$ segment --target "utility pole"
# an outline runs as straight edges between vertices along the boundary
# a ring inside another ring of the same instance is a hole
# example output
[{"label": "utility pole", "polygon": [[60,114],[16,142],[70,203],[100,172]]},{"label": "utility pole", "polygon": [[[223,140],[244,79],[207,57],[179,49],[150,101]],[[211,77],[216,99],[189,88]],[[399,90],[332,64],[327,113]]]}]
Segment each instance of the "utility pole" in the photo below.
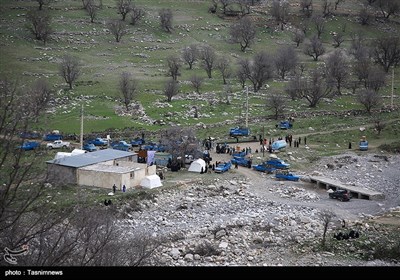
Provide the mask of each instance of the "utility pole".
[{"label": "utility pole", "polygon": [[262,143],[263,157],[265,156],[265,152],[264,141],[264,136],[265,138],[264,133],[264,127],[263,125],[262,132]]},{"label": "utility pole", "polygon": [[245,123],[247,129],[248,127],[248,111],[249,107],[248,98],[248,86],[246,86],[246,118]]},{"label": "utility pole", "polygon": [[393,110],[394,106],[394,70],[395,68],[393,64],[392,73],[392,85],[391,92],[392,90],[391,95],[391,107]]},{"label": "utility pole", "polygon": [[81,109],[81,122],[80,137],[80,149],[83,149],[83,117],[84,119],[83,110],[83,102],[82,100]]}]

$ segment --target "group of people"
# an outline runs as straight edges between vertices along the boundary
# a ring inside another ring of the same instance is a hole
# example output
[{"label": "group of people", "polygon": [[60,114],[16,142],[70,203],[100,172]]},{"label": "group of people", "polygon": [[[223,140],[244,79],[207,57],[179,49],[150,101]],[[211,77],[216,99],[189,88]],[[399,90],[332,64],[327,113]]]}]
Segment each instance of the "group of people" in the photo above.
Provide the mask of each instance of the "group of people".
[{"label": "group of people", "polygon": [[[113,192],[114,193],[116,193],[117,188],[115,184],[112,186]],[[126,192],[126,187],[124,184],[121,189],[123,191],[121,192]]]}]

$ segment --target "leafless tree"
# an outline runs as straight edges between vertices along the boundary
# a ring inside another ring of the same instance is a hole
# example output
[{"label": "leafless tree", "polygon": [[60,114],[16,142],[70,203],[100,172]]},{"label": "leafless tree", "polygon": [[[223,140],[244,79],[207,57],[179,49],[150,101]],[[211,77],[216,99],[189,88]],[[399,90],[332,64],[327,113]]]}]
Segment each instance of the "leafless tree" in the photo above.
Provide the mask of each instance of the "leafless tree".
[{"label": "leafless tree", "polygon": [[284,96],[280,93],[276,92],[271,92],[273,93],[268,94],[265,104],[267,110],[272,110],[274,114],[275,119],[278,120],[279,116],[283,115],[285,108],[286,104]]},{"label": "leafless tree", "polygon": [[228,83],[223,86],[223,90],[218,93],[219,101],[222,104],[230,105],[231,101],[231,97],[233,92],[232,85],[229,83]]},{"label": "leafless tree", "polygon": [[242,17],[239,21],[231,25],[230,30],[230,34],[232,42],[241,44],[240,45],[242,53],[243,52],[249,47],[254,40],[256,35],[256,30],[255,26],[249,17]]},{"label": "leafless tree", "polygon": [[336,87],[336,94],[341,96],[341,89],[349,75],[349,65],[348,61],[341,50],[336,50],[329,55],[326,61],[326,75],[328,82],[332,82]]},{"label": "leafless tree", "polygon": [[145,15],[145,10],[141,8],[136,6],[133,3],[132,7],[130,17],[131,15],[131,22],[129,22],[133,25],[136,25]]},{"label": "leafless tree", "polygon": [[73,83],[77,80],[81,73],[80,66],[79,62],[77,58],[69,55],[64,55],[61,62],[59,66],[59,73],[60,75],[65,81],[69,86],[69,90],[73,88]]},{"label": "leafless tree", "polygon": [[371,114],[372,109],[381,105],[381,97],[379,93],[371,89],[365,89],[360,91],[357,97],[357,101],[362,105],[363,105],[366,110],[368,114]]},{"label": "leafless tree", "polygon": [[301,10],[307,18],[310,18],[312,16],[313,8],[313,0],[301,0],[300,2],[300,6]]},{"label": "leafless tree", "polygon": [[221,74],[223,80],[223,84],[227,84],[227,82],[226,80],[232,76],[232,71],[230,66],[230,62],[228,58],[226,57],[221,57],[217,60],[216,65],[216,69],[218,69]]},{"label": "leafless tree", "polygon": [[366,39],[361,35],[352,33],[351,36],[351,42],[350,53],[353,54],[356,60],[363,60],[367,59],[369,60],[371,53],[369,46],[367,46]]},{"label": "leafless tree", "polygon": [[363,59],[361,56],[361,58],[355,61],[353,65],[353,72],[358,79],[359,82],[363,82],[365,87],[366,87],[366,82],[368,78],[370,72],[373,65],[369,58],[364,57]]},{"label": "leafless tree", "polygon": [[173,159],[185,158],[185,155],[193,155],[194,158],[198,158],[201,157],[200,146],[199,148],[199,143],[194,132],[191,128],[186,128],[180,127],[174,126],[176,127],[171,127],[165,130],[161,133],[162,137],[161,138],[161,145],[167,147],[167,152],[171,153]]},{"label": "leafless tree", "polygon": [[26,15],[27,25],[27,29],[34,35],[37,40],[42,41],[45,45],[49,38],[49,37],[53,32],[53,31],[50,25],[51,25],[51,17],[47,11],[31,10],[29,11],[28,11]]},{"label": "leafless tree", "polygon": [[323,9],[322,13],[324,18],[325,18],[331,15],[332,13],[332,3],[328,0],[323,0],[322,3],[322,9]]},{"label": "leafless tree", "polygon": [[321,36],[325,29],[325,19],[321,16],[317,15],[319,16],[315,16],[312,18],[312,22],[314,23],[317,33],[317,37],[319,40]]},{"label": "leafless tree", "polygon": [[97,2],[95,1],[97,0],[87,0],[85,8],[88,15],[89,15],[91,22],[92,24],[97,17],[97,15],[99,10],[102,9],[102,2],[101,0]]},{"label": "leafless tree", "polygon": [[191,84],[197,93],[200,93],[200,89],[203,83],[204,79],[201,77],[197,75],[192,75],[194,76],[191,76],[190,80]]},{"label": "leafless tree", "polygon": [[180,74],[181,63],[179,57],[178,57],[174,55],[171,55],[166,58],[168,70],[168,76],[169,76],[175,81],[177,81],[177,78]]},{"label": "leafless tree", "polygon": [[293,33],[292,40],[296,43],[296,47],[299,47],[300,43],[302,43],[304,40],[305,36],[303,32],[304,31],[302,31],[298,29],[296,29]]},{"label": "leafless tree", "polygon": [[320,213],[320,218],[322,222],[323,228],[323,233],[321,243],[321,245],[324,249],[326,241],[326,236],[330,223],[331,225],[332,220],[335,216],[335,215],[332,211],[328,210],[326,210]]},{"label": "leafless tree", "polygon": [[227,10],[227,7],[233,3],[233,1],[231,0],[219,0],[220,3],[222,7],[223,13],[224,14],[226,14]]},{"label": "leafless tree", "polygon": [[337,10],[339,4],[343,3],[344,2],[346,1],[344,0],[335,0],[334,10]]},{"label": "leafless tree", "polygon": [[173,96],[177,95],[179,90],[179,86],[176,81],[172,80],[174,79],[169,79],[165,84],[164,90],[164,94],[167,98],[167,101],[170,102],[171,102]]},{"label": "leafless tree", "polygon": [[335,48],[336,48],[340,47],[343,42],[345,41],[344,34],[340,32],[336,33],[335,32],[332,36],[333,42],[334,42],[333,44]]},{"label": "leafless tree", "polygon": [[247,59],[240,59],[238,62],[238,67],[236,72],[236,76],[243,90],[245,88],[247,77],[247,72],[249,68],[247,65],[247,64],[251,62]]},{"label": "leafless tree", "polygon": [[52,100],[54,92],[51,89],[47,81],[43,79],[38,79],[33,84],[31,89],[27,92],[30,97],[30,100],[31,104],[29,104],[31,110],[34,116],[38,116],[41,115],[42,111],[46,109],[47,104]]},{"label": "leafless tree", "polygon": [[378,64],[382,65],[386,73],[389,71],[390,67],[396,67],[400,62],[400,37],[392,36],[384,36],[374,40],[373,45],[373,57]]},{"label": "leafless tree", "polygon": [[271,9],[270,10],[271,14],[280,25],[282,31],[284,28],[284,24],[286,24],[288,16],[290,10],[289,7],[289,1],[283,0],[273,0],[272,3]]},{"label": "leafless tree", "polygon": [[305,52],[305,54],[310,56],[313,57],[314,61],[318,61],[319,56],[323,55],[325,52],[325,48],[322,43],[320,39],[317,38],[317,36],[313,36],[310,41],[305,44],[304,54]]},{"label": "leafless tree", "polygon": [[394,15],[398,12],[400,11],[400,5],[399,1],[395,0],[375,0],[373,4],[380,9],[381,12],[383,17],[387,19],[392,15]]},{"label": "leafless tree", "polygon": [[201,60],[202,60],[203,67],[205,70],[207,74],[208,78],[212,78],[212,70],[214,69],[214,65],[217,59],[217,56],[214,49],[209,45],[205,45],[201,47],[199,55]]},{"label": "leafless tree", "polygon": [[123,103],[125,104],[126,110],[129,110],[129,106],[132,101],[133,100],[134,100],[137,94],[138,88],[138,81],[133,78],[131,73],[127,72],[123,72],[120,77],[119,84],[120,94],[121,92]]},{"label": "leafless tree", "polygon": [[193,65],[196,61],[198,58],[198,49],[197,45],[193,44],[191,44],[183,49],[182,56],[183,60],[188,64],[190,70],[191,68],[192,70]]},{"label": "leafless tree", "polygon": [[377,131],[377,134],[380,135],[382,131],[383,131],[386,126],[386,124],[381,121],[382,120],[376,119],[374,122],[374,130]]},{"label": "leafless tree", "polygon": [[116,5],[118,13],[119,14],[121,14],[123,22],[124,20],[125,22],[126,17],[132,10],[133,5],[132,0],[116,0]]},{"label": "leafless tree", "polygon": [[36,0],[36,2],[37,2],[39,6],[38,5],[38,10],[42,10],[43,8],[43,6],[48,5],[53,1],[51,0]]},{"label": "leafless tree", "polygon": [[298,60],[297,54],[292,46],[285,46],[283,47],[278,49],[276,53],[274,63],[275,61],[275,67],[277,70],[278,74],[281,78],[283,80],[285,79],[285,75],[292,70],[297,66]]},{"label": "leafless tree", "polygon": [[[34,122],[44,115],[48,105],[49,97],[46,82],[37,81],[30,91],[26,92],[21,90],[22,87],[16,82],[11,80],[6,77],[0,77],[0,132],[1,138],[0,147],[0,180],[1,184],[0,189],[0,248],[21,249],[21,245],[25,245],[44,228],[35,225],[46,221],[47,215],[40,216],[34,213],[46,202],[40,203],[37,198],[43,193],[44,187],[43,181],[45,178],[39,171],[37,163],[44,160],[45,152],[37,150],[27,156],[22,149],[14,149],[18,144],[22,144],[23,139],[18,141],[18,135],[20,131],[30,131]],[[39,96],[42,89],[44,96]],[[34,97],[29,96],[34,92]]]},{"label": "leafless tree", "polygon": [[289,82],[285,87],[285,91],[287,94],[293,101],[302,98],[302,95],[305,90],[306,85],[305,78],[304,80],[300,74],[296,74],[294,78],[291,80]]},{"label": "leafless tree", "polygon": [[107,26],[111,33],[114,37],[116,41],[116,42],[120,42],[120,41],[124,35],[125,35],[129,32],[128,31],[124,22],[119,20],[110,20],[107,24]]},{"label": "leafless tree", "polygon": [[272,56],[264,51],[262,51],[255,54],[252,60],[247,59],[247,58],[239,60],[239,72],[246,76],[246,79],[248,79],[252,82],[254,93],[261,89],[265,82],[270,79],[273,75],[274,63]]},{"label": "leafless tree", "polygon": [[171,10],[171,9],[164,8],[159,11],[160,22],[161,28],[165,31],[169,33],[172,31],[173,27],[173,14]]},{"label": "leafless tree", "polygon": [[322,69],[315,69],[311,70],[310,77],[301,78],[300,76],[296,76],[289,84],[286,89],[286,91],[292,99],[303,98],[307,100],[309,104],[309,107],[313,108],[317,106],[321,99],[331,97],[333,96],[332,92],[332,88],[331,84],[327,82],[324,76]]},{"label": "leafless tree", "polygon": [[371,89],[377,92],[384,86],[385,86],[386,78],[385,72],[379,67],[373,66],[368,68],[367,75],[366,79],[364,81],[364,85],[366,89]]},{"label": "leafless tree", "polygon": [[237,4],[239,7],[240,12],[241,10],[241,15],[244,16],[242,15],[250,14],[250,12],[251,6],[255,5],[256,0],[237,0]]},{"label": "leafless tree", "polygon": [[366,5],[364,5],[360,10],[358,15],[360,19],[361,25],[368,25],[370,23],[371,19],[371,14],[368,9],[368,6]]}]

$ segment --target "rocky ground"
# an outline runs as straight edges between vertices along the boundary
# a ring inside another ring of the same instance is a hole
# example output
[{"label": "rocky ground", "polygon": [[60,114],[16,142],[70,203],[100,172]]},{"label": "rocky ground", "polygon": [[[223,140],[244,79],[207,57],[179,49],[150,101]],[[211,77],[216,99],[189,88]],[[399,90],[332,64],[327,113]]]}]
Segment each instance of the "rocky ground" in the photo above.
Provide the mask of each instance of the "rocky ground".
[{"label": "rocky ground", "polygon": [[[302,180],[298,182],[276,181],[273,177],[244,167],[240,167],[223,174],[187,174],[185,178],[169,175],[166,180],[174,181],[176,186],[160,189],[153,200],[144,200],[139,211],[130,211],[120,223],[126,228],[127,235],[134,230],[147,230],[155,236],[168,236],[171,241],[158,249],[157,254],[161,265],[166,266],[400,266],[399,261],[375,258],[377,240],[385,240],[385,244],[400,244],[400,234],[392,235],[400,232],[400,155],[389,155],[369,153],[358,155],[352,151],[342,155],[321,159],[311,167],[301,171]],[[382,192],[386,199],[376,201],[354,198],[347,202],[330,199],[325,189],[320,189],[307,181],[307,177],[312,174],[322,175],[345,183]],[[339,241],[333,238],[334,233],[350,231],[352,229],[361,233],[359,238]],[[324,222],[323,217],[330,217],[326,238],[325,247],[321,248]],[[214,159],[229,159],[229,155],[214,155]]]}]

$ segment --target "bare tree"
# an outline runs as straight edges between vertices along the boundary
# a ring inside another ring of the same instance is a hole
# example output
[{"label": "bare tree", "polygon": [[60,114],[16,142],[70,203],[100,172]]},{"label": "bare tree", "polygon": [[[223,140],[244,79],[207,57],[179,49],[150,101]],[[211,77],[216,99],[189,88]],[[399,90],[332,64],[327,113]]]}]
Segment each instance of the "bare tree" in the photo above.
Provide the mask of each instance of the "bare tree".
[{"label": "bare tree", "polygon": [[120,92],[122,96],[123,103],[125,104],[126,110],[129,110],[129,106],[132,101],[133,100],[134,100],[137,94],[138,89],[138,85],[137,81],[133,78],[131,73],[127,72],[123,72],[120,77],[119,86]]},{"label": "bare tree", "polygon": [[247,58],[239,60],[239,73],[243,74],[244,76],[252,82],[254,93],[261,89],[265,82],[270,79],[273,75],[273,68],[274,68],[273,64],[274,62],[272,57],[266,51],[262,51],[255,54],[252,60],[247,59]]},{"label": "bare tree", "polygon": [[169,76],[175,81],[177,81],[177,78],[180,74],[181,63],[179,58],[178,57],[174,55],[171,55],[167,57],[167,58],[168,76]]},{"label": "bare tree", "polygon": [[249,47],[254,40],[256,35],[256,29],[253,23],[249,17],[242,17],[239,21],[231,25],[230,30],[230,34],[232,42],[241,44],[240,45],[242,53],[243,52]]},{"label": "bare tree", "polygon": [[42,10],[44,5],[48,5],[53,1],[51,0],[36,0],[36,2],[37,2],[39,6],[38,5],[38,10]]},{"label": "bare tree", "polygon": [[289,1],[283,0],[273,0],[272,3],[271,9],[270,10],[271,14],[280,25],[282,31],[284,28],[284,24],[286,24],[289,12]]},{"label": "bare tree", "polygon": [[279,117],[281,115],[283,115],[286,104],[285,100],[282,94],[281,94],[277,92],[273,92],[269,94],[268,93],[265,104],[266,109],[272,110],[275,118],[277,121]]},{"label": "bare tree", "polygon": [[49,37],[53,32],[53,31],[50,25],[51,25],[51,18],[48,12],[47,11],[29,10],[26,15],[27,25],[27,29],[34,35],[37,40],[42,41],[45,45],[49,38]]},{"label": "bare tree", "polygon": [[193,65],[196,61],[198,58],[198,50],[197,45],[193,44],[191,44],[183,49],[182,56],[183,60],[188,64],[190,70],[191,68],[192,70]]},{"label": "bare tree", "polygon": [[119,14],[121,14],[123,22],[124,20],[125,22],[126,16],[132,11],[133,3],[132,5],[132,0],[116,0],[116,5],[118,13]]},{"label": "bare tree", "polygon": [[368,59],[369,60],[371,53],[370,49],[367,45],[366,40],[362,35],[353,33],[352,35],[351,33],[351,42],[350,53],[354,55],[355,59],[359,61],[362,60]]},{"label": "bare tree", "polygon": [[312,14],[313,10],[313,1],[311,0],[301,0],[300,2],[300,6],[301,10],[307,18],[310,18]]},{"label": "bare tree", "polygon": [[341,46],[341,45],[345,40],[343,33],[340,32],[336,33],[336,32],[332,34],[332,38],[334,43],[333,44],[335,48],[337,48]]},{"label": "bare tree", "polygon": [[292,40],[296,43],[296,47],[299,47],[300,43],[302,43],[304,40],[305,36],[303,32],[303,31],[296,29],[293,33]]},{"label": "bare tree", "polygon": [[324,18],[325,18],[331,15],[332,13],[332,3],[328,0],[323,0],[322,5],[322,11],[323,9],[322,13]]},{"label": "bare tree", "polygon": [[119,20],[110,20],[107,24],[107,26],[111,33],[114,37],[116,41],[116,42],[120,42],[120,41],[124,35],[126,35],[128,32],[125,23]]},{"label": "bare tree", "polygon": [[374,40],[373,45],[373,57],[378,64],[382,65],[386,73],[389,71],[390,67],[396,67],[400,62],[400,37],[389,36],[385,36]]},{"label": "bare tree", "polygon": [[169,33],[172,31],[173,27],[173,14],[171,10],[169,9],[164,8],[159,11],[160,22],[161,28],[165,31]]},{"label": "bare tree", "polygon": [[131,13],[131,22],[129,22],[133,25],[136,25],[145,15],[145,10],[141,8],[137,7],[133,4],[132,6]]},{"label": "bare tree", "polygon": [[200,89],[203,83],[204,79],[201,77],[197,75],[192,75],[194,76],[191,76],[190,80],[191,84],[197,93],[200,93]]},{"label": "bare tree", "polygon": [[80,69],[80,65],[78,59],[75,57],[68,55],[64,55],[61,62],[59,66],[59,73],[60,75],[65,81],[69,86],[69,90],[73,88],[73,83],[77,80],[81,73]]},{"label": "bare tree", "polygon": [[372,17],[369,11],[368,10],[368,6],[366,5],[364,5],[360,10],[358,15],[361,23],[361,25],[368,25],[370,22]]},{"label": "bare tree", "polygon": [[287,73],[292,70],[297,66],[298,60],[297,54],[292,46],[285,46],[283,47],[278,49],[275,58],[274,63],[275,61],[275,67],[277,70],[279,76],[284,80]]},{"label": "bare tree", "polygon": [[210,45],[204,45],[200,50],[200,58],[202,61],[203,67],[205,70],[207,74],[208,78],[212,78],[212,71],[214,67],[215,61],[216,63],[217,57],[215,51]]},{"label": "bare tree", "polygon": [[317,36],[313,36],[310,41],[305,44],[304,54],[305,52],[305,54],[310,56],[313,57],[314,61],[318,61],[319,56],[323,55],[325,53],[325,49],[320,39],[317,38]]},{"label": "bare tree", "polygon": [[218,59],[216,63],[216,70],[217,68],[220,72],[223,80],[223,84],[227,84],[227,82],[226,80],[231,77],[232,73],[231,67],[230,66],[230,62],[228,58],[226,57],[222,57]]},{"label": "bare tree", "polygon": [[161,138],[161,145],[167,147],[167,151],[172,155],[173,160],[178,160],[179,158],[184,159],[186,155],[193,155],[194,158],[198,158],[202,155],[200,151],[199,143],[194,132],[191,128],[186,128],[180,127],[174,126],[176,127],[170,127],[161,133],[162,137]]},{"label": "bare tree", "polygon": [[393,0],[376,0],[373,5],[379,8],[381,12],[383,17],[387,19],[392,15],[393,15],[400,11],[400,5],[399,1]]},{"label": "bare tree", "polygon": [[374,130],[377,131],[377,134],[380,135],[382,131],[383,131],[386,126],[386,124],[381,121],[382,120],[376,119],[374,122]]},{"label": "bare tree", "polygon": [[357,101],[362,105],[363,105],[366,110],[368,114],[371,114],[372,109],[379,106],[381,103],[381,96],[375,91],[371,89],[366,89],[361,91],[360,91],[357,97]]},{"label": "bare tree", "polygon": [[328,82],[332,82],[336,87],[336,93],[337,95],[341,95],[341,89],[346,80],[349,76],[349,66],[348,62],[343,53],[341,50],[336,50],[331,54],[328,56],[326,63],[326,75]]},{"label": "bare tree", "polygon": [[89,15],[92,24],[97,17],[98,11],[102,8],[102,4],[101,0],[98,2],[95,1],[97,0],[87,0],[85,8],[88,15]]},{"label": "bare tree", "polygon": [[335,3],[334,10],[337,10],[339,4],[343,3],[345,0],[335,0]]},{"label": "bare tree", "polygon": [[231,101],[231,97],[233,92],[232,85],[229,83],[228,83],[223,86],[223,90],[218,94],[219,100],[220,103],[223,104],[230,105]]},{"label": "bare tree", "polygon": [[243,90],[245,87],[245,86],[247,78],[247,72],[249,68],[250,70],[249,66],[246,65],[250,63],[251,62],[247,59],[240,59],[238,62],[238,66],[239,66],[236,72],[236,76]]},{"label": "bare tree", "polygon": [[178,94],[179,88],[177,82],[172,79],[169,79],[165,84],[164,90],[164,94],[167,98],[167,101],[170,102],[172,101],[172,97]]},{"label": "bare tree", "polygon": [[320,213],[320,218],[322,222],[323,228],[323,233],[321,243],[321,245],[324,249],[326,241],[326,236],[330,223],[331,225],[332,220],[335,216],[335,215],[332,211],[328,210],[324,210],[324,211]]},{"label": "bare tree", "polygon": [[[45,152],[38,150],[26,156],[22,149],[15,149],[16,144],[22,144],[23,139],[19,141],[18,133],[21,131],[28,131],[32,129],[33,123],[43,116],[48,106],[49,96],[47,83],[43,81],[37,81],[28,92],[22,91],[18,83],[8,79],[7,77],[0,77],[0,133],[1,137],[0,150],[0,178],[1,183],[0,192],[0,244],[1,248],[8,248],[12,250],[18,250],[29,242],[39,233],[47,228],[38,226],[37,225],[47,221],[47,215],[38,215],[36,211],[40,211],[40,207],[45,205],[46,201],[37,199],[42,195],[45,188],[43,182],[45,178],[38,168],[38,162],[43,162],[45,156]],[[38,96],[42,92],[44,96]],[[50,222],[45,225],[51,226]],[[33,98],[29,95],[34,94]]]},{"label": "bare tree", "polygon": [[364,85],[366,89],[371,89],[377,92],[385,85],[386,81],[386,73],[379,67],[373,66],[367,68],[367,75],[364,81]]},{"label": "bare tree", "polygon": [[321,36],[325,29],[325,19],[322,17],[318,15],[319,16],[315,16],[312,18],[312,22],[314,23],[317,33],[317,37],[319,40]]},{"label": "bare tree", "polygon": [[311,69],[310,77],[306,78],[301,78],[298,76],[293,80],[291,81],[285,91],[290,95],[292,99],[301,98],[306,99],[309,103],[309,107],[313,108],[317,106],[322,99],[323,98],[332,97],[332,88],[331,84],[327,83],[325,78],[321,69]]}]

